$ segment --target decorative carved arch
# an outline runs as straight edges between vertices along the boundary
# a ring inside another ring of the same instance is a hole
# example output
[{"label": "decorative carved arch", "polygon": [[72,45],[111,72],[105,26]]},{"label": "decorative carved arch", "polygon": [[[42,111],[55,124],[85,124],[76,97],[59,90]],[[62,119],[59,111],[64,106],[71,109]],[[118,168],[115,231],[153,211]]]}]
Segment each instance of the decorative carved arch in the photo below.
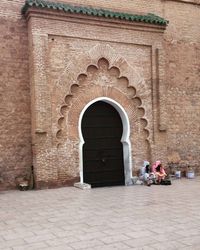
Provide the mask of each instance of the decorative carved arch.
[{"label": "decorative carved arch", "polygon": [[[133,67],[122,57],[117,55],[117,53],[110,45],[106,44],[107,45],[98,44],[88,51],[88,53],[81,56],[68,64],[64,70],[60,78],[57,82],[54,90],[60,101],[59,108],[57,109],[58,105],[54,107],[53,110],[57,110],[57,121],[56,126],[54,129],[57,143],[59,144],[59,142],[62,136],[62,124],[64,123],[66,111],[70,105],[71,101],[73,97],[77,92],[79,88],[81,80],[88,76],[88,68],[93,67],[99,68],[98,63],[102,58],[108,61],[108,70],[117,69],[118,73],[117,78],[126,80],[127,90],[132,92],[132,100],[137,103],[137,107],[141,114],[141,119],[144,125],[143,128],[146,132],[147,136],[146,138],[149,142],[152,140],[150,132],[151,131],[149,122],[151,119],[150,115],[146,111],[144,99],[147,94],[147,90],[143,79]],[[62,92],[64,88],[65,92]]]}]

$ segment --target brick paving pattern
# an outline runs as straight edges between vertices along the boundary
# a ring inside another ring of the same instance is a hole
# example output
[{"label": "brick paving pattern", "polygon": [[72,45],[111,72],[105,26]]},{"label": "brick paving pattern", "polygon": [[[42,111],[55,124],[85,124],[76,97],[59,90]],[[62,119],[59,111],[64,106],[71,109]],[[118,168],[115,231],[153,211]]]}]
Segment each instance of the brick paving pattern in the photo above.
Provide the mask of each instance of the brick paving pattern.
[{"label": "brick paving pattern", "polygon": [[154,250],[171,249],[198,250],[200,243],[200,199],[198,193],[200,185],[200,177],[192,180],[187,179],[173,180],[172,186],[154,186],[148,187],[139,185],[123,187],[98,188],[90,190],[82,190],[72,187],[48,190],[30,191],[23,192],[17,191],[12,191],[0,192],[0,249],[7,250],[31,250],[35,249],[62,250],[85,249],[90,250],[135,249]]}]

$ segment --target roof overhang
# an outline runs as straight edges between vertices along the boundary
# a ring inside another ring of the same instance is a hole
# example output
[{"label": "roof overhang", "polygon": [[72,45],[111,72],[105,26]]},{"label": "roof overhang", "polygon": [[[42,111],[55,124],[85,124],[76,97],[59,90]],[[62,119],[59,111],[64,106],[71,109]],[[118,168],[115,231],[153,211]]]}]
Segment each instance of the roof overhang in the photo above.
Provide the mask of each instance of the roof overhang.
[{"label": "roof overhang", "polygon": [[161,30],[159,31],[165,30],[168,23],[168,21],[163,18],[151,13],[145,14],[132,14],[128,13],[116,12],[111,10],[80,6],[76,6],[69,4],[65,3],[51,2],[43,0],[26,0],[24,5],[22,8],[22,14],[28,19],[32,15],[36,14],[41,14],[49,18],[52,16],[57,16],[57,18],[61,18],[66,17],[84,19],[91,20],[95,21],[96,20],[104,22],[126,24],[126,25],[143,26],[147,26]]}]

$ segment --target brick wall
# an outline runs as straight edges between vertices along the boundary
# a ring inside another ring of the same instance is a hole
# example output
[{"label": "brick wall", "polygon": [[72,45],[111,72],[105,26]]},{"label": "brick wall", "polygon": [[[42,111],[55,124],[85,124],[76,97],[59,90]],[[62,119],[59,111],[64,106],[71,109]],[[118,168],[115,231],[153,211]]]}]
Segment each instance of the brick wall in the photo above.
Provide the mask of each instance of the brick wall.
[{"label": "brick wall", "polygon": [[200,0],[180,0],[150,1],[146,0],[140,1],[101,1],[97,2],[92,0],[84,0],[86,1],[74,0],[72,4],[90,5],[95,7],[108,8],[128,12],[151,12],[161,16],[169,20],[169,24],[165,32],[164,39],[166,58],[166,73],[167,77],[166,82],[167,89],[166,94],[166,102],[168,113],[167,148],[169,165],[178,165],[184,168],[188,165],[192,165],[199,172],[200,166],[200,139],[199,135],[200,129],[200,118],[199,114],[200,98],[200,91],[199,87],[200,77],[200,33],[199,16]]},{"label": "brick wall", "polygon": [[[62,0],[70,3],[110,9],[123,12],[139,12],[146,13],[151,12],[161,16],[169,20],[169,24],[164,35],[164,39],[166,66],[166,107],[168,112],[167,125],[167,145],[163,144],[163,137],[165,132],[159,132],[158,143],[160,148],[166,148],[167,154],[166,156],[168,164],[177,164],[183,167],[183,168],[189,164],[200,170],[200,139],[199,135],[200,131],[200,90],[199,86],[200,78],[200,47],[199,4],[198,0],[190,1],[180,1],[142,0],[111,1],[104,0],[100,1],[88,0],[81,1],[79,0],[70,1]],[[31,118],[28,53],[28,30],[26,21],[21,15],[20,10],[25,0],[1,0],[0,5],[0,51],[1,55],[0,70],[0,78],[1,82],[0,89],[0,189],[8,188],[12,188],[16,186],[16,178],[25,176],[29,171],[32,164],[31,139]],[[156,147],[154,153],[159,159],[159,151]],[[56,172],[55,176],[64,175],[61,168],[60,173]],[[165,158],[162,154],[160,158]],[[52,155],[49,152],[51,160]]]},{"label": "brick wall", "polygon": [[30,123],[31,125],[29,82],[28,59],[28,49],[27,26],[25,21],[20,14],[20,9],[23,1],[12,1],[4,0],[0,2],[0,49],[0,100],[0,189],[8,188],[12,188],[16,186],[16,177],[22,177],[27,174],[28,170],[32,165]]},{"label": "brick wall", "polygon": [[168,130],[167,134],[168,138],[168,161],[175,164],[185,167],[190,164],[199,171],[200,167],[200,139],[199,135],[200,129],[200,90],[199,86],[200,78],[200,40],[199,9],[200,5],[189,4],[172,1],[167,1],[165,8],[165,16],[170,22],[165,35],[165,44],[167,56],[166,60],[167,82],[167,89],[168,125]]}]

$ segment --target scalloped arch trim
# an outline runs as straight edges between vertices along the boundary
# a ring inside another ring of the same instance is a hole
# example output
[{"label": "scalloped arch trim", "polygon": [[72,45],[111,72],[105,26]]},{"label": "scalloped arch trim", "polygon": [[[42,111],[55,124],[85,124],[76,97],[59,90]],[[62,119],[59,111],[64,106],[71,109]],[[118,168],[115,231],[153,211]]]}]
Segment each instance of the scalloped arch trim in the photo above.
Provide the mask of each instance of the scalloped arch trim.
[{"label": "scalloped arch trim", "polygon": [[[59,139],[61,139],[62,135],[62,127],[61,123],[64,122],[65,116],[65,108],[69,105],[74,94],[78,91],[79,85],[77,82],[70,85],[69,93],[64,96],[64,102],[62,106],[61,104],[60,111],[60,116],[58,120],[58,129],[56,134],[56,138],[59,142]],[[137,105],[140,112],[142,112],[141,117],[142,120],[144,120],[146,124],[145,125],[143,129],[147,132],[147,138],[145,138],[149,141],[150,140],[149,135],[150,135],[149,128],[148,120],[145,114],[145,109],[142,105],[142,101],[140,97],[139,97],[137,93],[139,91],[136,91],[132,98],[133,100],[137,100],[138,104]],[[96,62],[96,60],[98,61],[94,64],[92,64],[85,68],[83,72],[77,75],[76,79],[78,79],[80,76],[83,77],[87,78],[87,74],[88,74],[87,70],[91,65],[96,67],[99,68],[98,65],[99,60],[100,60],[105,57],[103,57],[99,58],[98,55],[95,59]],[[108,68],[110,68],[113,66],[108,62],[110,67]],[[128,84],[127,83],[127,88],[131,87]],[[120,73],[120,69],[118,67],[119,71]],[[112,57],[110,60],[112,61]],[[117,77],[118,78],[121,76]]]},{"label": "scalloped arch trim", "polygon": [[[145,88],[145,86],[143,78],[137,71],[137,70],[130,65],[128,63],[123,57],[119,56],[115,50],[108,44],[103,45],[101,44],[97,44],[88,51],[88,53],[85,53],[84,56],[80,56],[75,60],[70,62],[65,68],[63,72],[58,80],[56,84],[55,90],[61,88],[63,89],[63,86],[67,86],[70,81],[71,84],[76,84],[77,79],[77,75],[83,74],[87,74],[87,67],[91,65],[93,65],[97,66],[97,63],[100,58],[104,58],[108,61],[109,65],[109,68],[114,67],[112,66],[119,68],[120,72],[120,77],[124,76],[128,78],[129,79],[134,79],[134,85],[138,89],[139,95],[143,96],[142,95],[143,88]],[[141,92],[140,94],[140,90],[141,88]]]}]

